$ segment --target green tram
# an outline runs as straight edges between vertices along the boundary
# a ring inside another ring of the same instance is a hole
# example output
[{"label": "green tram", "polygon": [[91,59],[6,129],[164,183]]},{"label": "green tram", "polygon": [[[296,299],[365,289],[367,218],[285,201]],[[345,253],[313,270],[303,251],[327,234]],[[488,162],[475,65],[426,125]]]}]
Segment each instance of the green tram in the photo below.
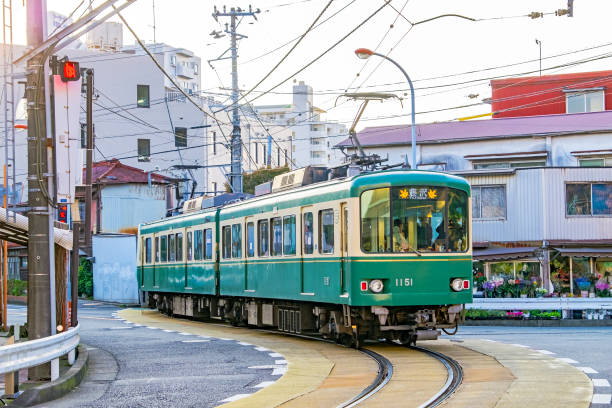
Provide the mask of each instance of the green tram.
[{"label": "green tram", "polygon": [[418,339],[436,339],[442,329],[456,329],[464,304],[472,301],[472,270],[470,218],[470,186],[464,179],[448,174],[425,171],[387,170],[316,183],[259,196],[224,206],[200,210],[141,225],[138,243],[138,280],[143,302],[166,313],[197,318],[210,318],[297,333],[318,333],[348,344],[358,345],[360,340],[385,338],[413,344]]}]

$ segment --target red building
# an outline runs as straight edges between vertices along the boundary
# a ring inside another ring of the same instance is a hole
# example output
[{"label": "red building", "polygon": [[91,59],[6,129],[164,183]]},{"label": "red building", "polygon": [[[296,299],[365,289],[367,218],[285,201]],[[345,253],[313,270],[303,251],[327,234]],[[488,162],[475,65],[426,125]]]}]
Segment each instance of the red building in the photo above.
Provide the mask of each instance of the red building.
[{"label": "red building", "polygon": [[606,110],[612,110],[612,71],[591,72],[502,79],[491,81],[493,118],[529,116],[572,113],[595,112]]}]

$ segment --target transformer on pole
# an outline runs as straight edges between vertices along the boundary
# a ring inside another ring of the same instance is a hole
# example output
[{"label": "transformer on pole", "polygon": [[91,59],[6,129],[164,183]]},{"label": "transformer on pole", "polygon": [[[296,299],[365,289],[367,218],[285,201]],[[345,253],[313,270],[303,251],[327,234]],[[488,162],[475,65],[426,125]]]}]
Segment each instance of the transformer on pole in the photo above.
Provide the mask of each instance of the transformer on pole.
[{"label": "transformer on pole", "polygon": [[[230,179],[232,191],[237,193],[241,193],[243,189],[242,176],[242,149],[241,132],[238,101],[239,97],[237,62],[237,40],[248,37],[236,32],[238,17],[252,17],[257,19],[256,14],[260,13],[260,9],[253,10],[250,5],[248,11],[233,7],[228,10],[224,5],[222,13],[215,5],[212,16],[217,22],[219,17],[230,17],[230,24],[226,23],[224,32],[230,35],[231,41],[230,47],[232,63],[232,124],[233,128],[230,142],[231,156],[231,164]],[[219,32],[212,31],[215,38],[221,38]],[[226,51],[220,57],[215,60],[211,60],[207,62],[210,62],[223,59]]]}]

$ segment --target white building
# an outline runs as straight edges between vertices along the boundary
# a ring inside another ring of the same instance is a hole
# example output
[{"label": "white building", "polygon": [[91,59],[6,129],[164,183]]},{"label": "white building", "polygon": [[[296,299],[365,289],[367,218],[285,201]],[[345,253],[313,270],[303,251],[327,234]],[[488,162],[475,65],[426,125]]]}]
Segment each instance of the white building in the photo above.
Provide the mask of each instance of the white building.
[{"label": "white building", "polygon": [[293,103],[284,105],[264,105],[255,107],[255,111],[259,114],[263,121],[289,127],[291,131],[290,146],[292,168],[304,167],[308,165],[327,166],[339,164],[343,157],[338,150],[333,149],[334,145],[341,141],[348,133],[345,125],[336,122],[323,120],[322,115],[326,112],[313,105],[313,88],[301,81],[293,87]]},{"label": "white building", "polygon": [[[148,171],[156,171],[168,176],[193,181],[185,185],[185,195],[193,189],[198,195],[225,191],[226,175],[229,171],[230,157],[228,146],[232,127],[225,112],[217,113],[218,123],[208,115],[224,107],[212,98],[203,96],[201,92],[201,59],[188,50],[163,44],[146,44],[157,60],[179,85],[204,111],[193,105],[157,67],[150,58],[138,45],[122,47],[122,25],[115,23],[105,23],[88,33],[86,42],[87,48],[81,47],[63,50],[57,54],[79,62],[81,68],[92,68],[94,72],[94,114],[95,140],[94,161],[117,159],[126,164]],[[263,126],[247,113],[242,121],[243,148],[243,168],[248,172],[266,165],[267,143],[261,142],[265,132]],[[272,149],[272,166],[284,165],[288,160],[290,149],[285,145],[275,142]],[[15,83],[15,104],[19,106],[16,123],[25,124],[24,84]],[[17,157],[27,158],[26,139],[27,130],[17,130]],[[289,140],[287,132],[282,127],[272,124],[265,124],[270,133],[276,134],[275,139]],[[23,159],[16,162],[17,181],[26,182],[27,160]],[[25,53],[25,46],[14,46],[15,58]],[[25,65],[15,67],[15,72],[22,75],[17,80],[24,80]],[[85,122],[85,98],[83,94],[81,122]],[[78,129],[73,137],[82,137]],[[28,199],[24,193],[20,199]],[[249,144],[251,135],[254,140]]]}]

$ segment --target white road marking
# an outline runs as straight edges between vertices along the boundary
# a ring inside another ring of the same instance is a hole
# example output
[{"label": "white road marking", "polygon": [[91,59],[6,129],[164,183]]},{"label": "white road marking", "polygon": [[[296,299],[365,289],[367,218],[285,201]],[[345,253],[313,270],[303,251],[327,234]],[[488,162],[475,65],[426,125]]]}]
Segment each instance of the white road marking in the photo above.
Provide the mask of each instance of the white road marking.
[{"label": "white road marking", "polygon": [[217,338],[218,340],[227,341],[232,341],[235,339],[225,338]]},{"label": "white road marking", "polygon": [[111,327],[110,330],[117,330],[126,329],[130,329],[133,327]]},{"label": "white road marking", "polygon": [[280,353],[272,352],[274,353],[269,353],[270,358],[271,357],[275,357],[275,358],[279,357],[283,357]]},{"label": "white road marking", "polygon": [[255,350],[263,352],[267,351],[271,351],[270,350],[264,347],[256,347]]},{"label": "white road marking", "polygon": [[156,330],[160,328],[155,327],[152,327],[148,326],[145,328],[150,329]]},{"label": "white road marking", "polygon": [[191,336],[192,334],[190,333],[180,332],[177,334],[185,336]]},{"label": "white road marking", "polygon": [[141,327],[144,325],[137,324],[133,324],[134,327]]},{"label": "white road marking", "polygon": [[272,375],[276,376],[277,375],[283,375],[285,374],[287,370],[286,366],[281,366],[279,367],[274,369],[271,374]]},{"label": "white road marking", "polygon": [[525,345],[519,344],[509,344],[516,347],[527,348],[528,348],[530,347]]},{"label": "white road marking", "polygon": [[262,365],[258,366],[250,366],[247,368],[252,369],[274,369],[279,368],[279,366],[273,365]]},{"label": "white road marking", "polygon": [[566,363],[571,364],[576,364],[579,362],[570,358],[558,358],[558,360],[559,360]]},{"label": "white road marking", "polygon": [[165,329],[162,331],[169,333],[176,333],[176,332],[175,330],[171,330]]},{"label": "white road marking", "polygon": [[556,353],[546,350],[535,350],[538,352],[542,354],[548,355],[552,355],[556,354]]},{"label": "white road marking", "polygon": [[584,373],[591,374],[595,374],[599,373],[597,371],[590,367],[577,367],[578,369],[583,371]]},{"label": "white road marking", "polygon": [[592,379],[593,385],[596,387],[610,387],[610,384],[608,380],[606,379]]},{"label": "white road marking", "polygon": [[183,343],[196,343],[209,342],[209,340],[203,339],[198,339],[194,340],[186,340],[180,341]]},{"label": "white road marking", "polygon": [[233,396],[232,396],[218,402],[232,402],[249,396],[253,394],[237,394]]},{"label": "white road marking", "polygon": [[282,360],[275,360],[275,364],[282,365],[286,365],[287,363],[288,362],[284,359],[280,359]]},{"label": "white road marking", "polygon": [[611,404],[612,394],[593,394],[592,400],[592,404]]},{"label": "white road marking", "polygon": [[275,381],[264,381],[252,387],[255,388],[264,388],[269,386],[275,383]]},{"label": "white road marking", "polygon": [[238,342],[239,345],[248,346],[252,346],[252,344],[245,342]]},{"label": "white road marking", "polygon": [[493,342],[497,342],[497,341],[489,339],[481,339],[484,341]]}]

